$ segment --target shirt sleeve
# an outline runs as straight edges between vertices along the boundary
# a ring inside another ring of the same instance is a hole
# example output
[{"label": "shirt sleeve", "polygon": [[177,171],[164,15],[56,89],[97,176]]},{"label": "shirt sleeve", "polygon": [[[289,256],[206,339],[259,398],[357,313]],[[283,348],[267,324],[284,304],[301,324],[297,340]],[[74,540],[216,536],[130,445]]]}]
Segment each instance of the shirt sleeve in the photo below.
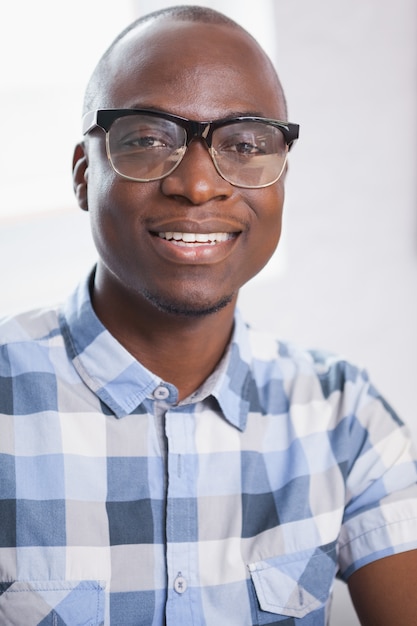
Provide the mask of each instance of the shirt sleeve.
[{"label": "shirt sleeve", "polygon": [[347,470],[345,511],[339,541],[339,555],[340,575],[345,581],[357,569],[375,560],[398,553],[417,548],[417,468],[415,452],[409,430],[386,401],[370,383],[365,372],[359,372],[355,387],[355,409],[349,417],[349,436],[350,456]]}]

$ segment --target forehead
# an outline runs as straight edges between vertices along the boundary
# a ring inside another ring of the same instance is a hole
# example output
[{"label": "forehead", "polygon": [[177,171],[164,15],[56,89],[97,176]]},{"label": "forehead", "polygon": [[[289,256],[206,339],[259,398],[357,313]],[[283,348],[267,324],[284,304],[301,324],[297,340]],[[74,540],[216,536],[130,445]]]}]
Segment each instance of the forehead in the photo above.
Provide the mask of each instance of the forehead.
[{"label": "forehead", "polygon": [[260,47],[247,33],[229,25],[167,20],[158,20],[150,25],[132,31],[115,46],[100,77],[100,93],[98,107],[153,107],[196,119],[213,119],[233,113],[250,113],[272,117],[284,117],[284,104],[280,85],[269,59]]}]

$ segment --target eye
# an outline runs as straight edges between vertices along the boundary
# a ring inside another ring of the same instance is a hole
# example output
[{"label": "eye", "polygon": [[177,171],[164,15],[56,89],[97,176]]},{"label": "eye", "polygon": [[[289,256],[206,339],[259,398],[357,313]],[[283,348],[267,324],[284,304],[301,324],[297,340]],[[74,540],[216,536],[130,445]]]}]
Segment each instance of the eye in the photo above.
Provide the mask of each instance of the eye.
[{"label": "eye", "polygon": [[270,140],[265,125],[251,124],[236,124],[219,128],[213,136],[213,141],[214,147],[218,153],[238,157],[253,157],[270,153]]},{"label": "eye", "polygon": [[240,132],[237,132],[232,134],[224,135],[216,148],[219,152],[234,152],[240,155],[252,155],[261,154],[264,152],[263,147],[263,143],[259,137],[249,132],[244,133]]},{"label": "eye", "polygon": [[130,154],[137,157],[149,154],[165,154],[173,152],[183,144],[184,130],[168,120],[156,118],[152,116],[139,114],[141,115],[130,115],[121,117],[115,120],[109,131],[109,139],[112,152]]},{"label": "eye", "polygon": [[284,137],[280,130],[272,125],[253,121],[243,121],[219,127],[213,134],[213,146],[217,153],[221,153],[226,157],[236,160],[237,159],[245,160],[268,155],[285,154],[286,150],[286,146]]},{"label": "eye", "polygon": [[119,138],[118,142],[120,147],[126,149],[131,148],[147,150],[148,149],[155,149],[159,148],[168,149],[172,149],[173,145],[172,138],[168,135],[159,133],[154,130],[142,129],[136,129],[135,131],[131,132],[125,136]]},{"label": "eye", "polygon": [[253,155],[265,153],[264,152],[261,147],[261,146],[248,141],[239,141],[225,148],[222,148],[230,151],[234,151],[240,154],[245,155]]}]

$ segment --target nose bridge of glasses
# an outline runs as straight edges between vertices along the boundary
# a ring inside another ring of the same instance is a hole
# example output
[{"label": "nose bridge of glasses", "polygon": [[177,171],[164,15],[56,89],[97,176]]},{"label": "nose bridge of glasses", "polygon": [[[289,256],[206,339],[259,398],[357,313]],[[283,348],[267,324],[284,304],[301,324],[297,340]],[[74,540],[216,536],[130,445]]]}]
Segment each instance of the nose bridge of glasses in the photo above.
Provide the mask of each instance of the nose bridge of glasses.
[{"label": "nose bridge of glasses", "polygon": [[187,137],[187,148],[191,142],[196,139],[201,139],[209,148],[211,145],[211,122],[202,122],[190,120],[187,125],[186,129]]},{"label": "nose bridge of glasses", "polygon": [[177,165],[182,161],[191,144],[195,142],[200,144],[207,152],[209,158],[218,174],[223,177],[216,162],[215,154],[214,154],[212,146],[212,137],[213,133],[216,128],[216,124],[212,122],[203,122],[192,120],[186,120],[186,123],[182,124],[186,131],[186,143],[179,159]]}]

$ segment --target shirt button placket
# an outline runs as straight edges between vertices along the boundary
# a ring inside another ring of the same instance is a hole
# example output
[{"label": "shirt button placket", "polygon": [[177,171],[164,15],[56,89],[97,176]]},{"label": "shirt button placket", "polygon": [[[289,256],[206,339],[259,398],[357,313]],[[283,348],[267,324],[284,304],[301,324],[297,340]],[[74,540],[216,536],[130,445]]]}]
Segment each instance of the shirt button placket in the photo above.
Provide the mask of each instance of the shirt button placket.
[{"label": "shirt button placket", "polygon": [[167,491],[166,530],[167,543],[166,552],[169,586],[166,607],[166,626],[177,626],[181,624],[194,624],[194,626],[202,626],[203,622],[195,611],[195,604],[197,600],[194,578],[192,572],[196,571],[197,546],[195,529],[194,508],[196,488],[195,484],[196,476],[192,469],[195,456],[194,443],[194,418],[189,409],[178,406],[168,410],[166,414],[166,432],[168,448],[168,457],[167,470],[168,474]]},{"label": "shirt button placket", "polygon": [[178,572],[178,573],[174,581],[174,587],[175,591],[179,594],[182,594],[186,592],[187,588],[187,582],[185,578],[183,577],[181,572]]}]

